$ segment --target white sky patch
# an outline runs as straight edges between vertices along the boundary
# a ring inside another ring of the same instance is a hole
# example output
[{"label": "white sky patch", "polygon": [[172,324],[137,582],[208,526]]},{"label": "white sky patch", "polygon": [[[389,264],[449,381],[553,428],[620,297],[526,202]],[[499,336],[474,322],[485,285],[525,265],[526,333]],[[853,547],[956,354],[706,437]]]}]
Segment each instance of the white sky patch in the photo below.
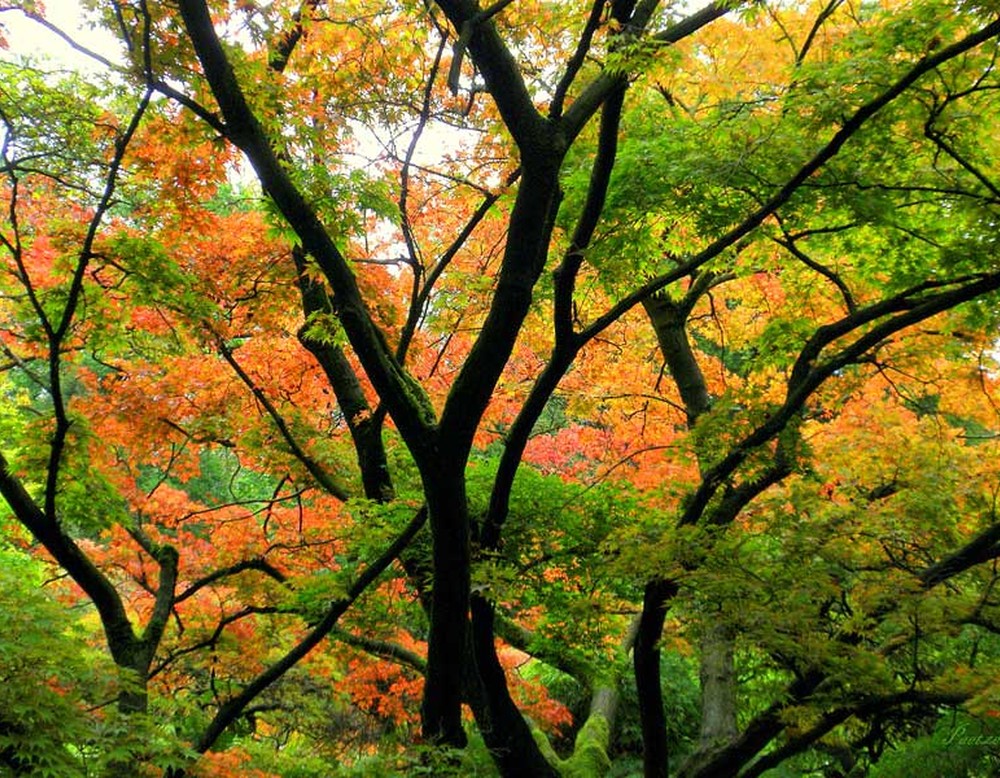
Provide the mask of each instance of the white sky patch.
[{"label": "white sky patch", "polygon": [[[73,47],[70,41],[16,9],[0,9],[0,24],[8,44],[8,50],[0,50],[0,60],[23,56],[42,60],[51,67],[79,73],[84,76],[106,69],[100,62]],[[121,44],[111,32],[93,23],[84,4],[73,0],[44,0],[45,19],[81,47],[113,62],[120,62]],[[433,166],[446,156],[460,154],[468,140],[462,133],[433,121],[427,126],[412,160],[419,165]],[[359,157],[369,160],[377,159],[385,150],[382,144],[388,131],[384,128],[371,129],[352,124],[352,130],[357,146],[356,151]],[[397,153],[402,154],[408,142],[408,133],[402,133],[395,143]]]},{"label": "white sky patch", "polygon": [[[105,73],[107,67],[81,48],[112,62],[121,62],[121,43],[112,32],[91,21],[94,17],[85,4],[74,0],[44,0],[44,18],[63,35],[30,18],[17,9],[0,8],[0,27],[8,45],[6,50],[0,49],[0,61],[27,57],[49,69],[75,72],[85,77]],[[403,157],[413,131],[380,127],[371,128],[352,122],[353,150],[343,149],[341,160],[347,167],[369,168],[374,175],[386,153]],[[430,169],[437,167],[448,157],[461,157],[474,140],[468,134],[433,120],[426,126],[414,153],[413,164]],[[230,184],[245,192],[258,191],[259,185],[251,165],[244,157],[242,162],[228,166],[227,177]],[[386,223],[375,229],[373,237],[387,246],[389,253],[405,254],[405,245],[392,243],[399,230]],[[244,31],[235,31],[235,38],[239,40]]]},{"label": "white sky patch", "polygon": [[[76,49],[57,33],[14,9],[0,10],[0,20],[8,46],[7,51],[0,51],[0,58],[8,59],[20,56],[42,59],[52,66],[84,74],[104,70],[104,65]],[[111,61],[120,61],[120,46],[112,34],[88,21],[87,11],[82,4],[73,0],[45,0],[44,5],[46,19],[76,43]]]}]

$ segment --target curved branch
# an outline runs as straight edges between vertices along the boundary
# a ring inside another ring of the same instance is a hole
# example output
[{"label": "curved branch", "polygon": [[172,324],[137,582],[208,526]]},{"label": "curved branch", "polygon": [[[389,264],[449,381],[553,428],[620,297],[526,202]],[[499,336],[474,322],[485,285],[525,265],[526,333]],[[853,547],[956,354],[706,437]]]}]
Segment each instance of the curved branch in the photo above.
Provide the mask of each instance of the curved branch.
[{"label": "curved branch", "polygon": [[403,437],[414,451],[432,453],[436,439],[434,410],[422,387],[402,369],[389,348],[383,332],[376,326],[364,301],[351,267],[278,157],[267,134],[250,107],[216,32],[204,0],[180,0],[179,5],[186,29],[226,122],[229,137],[249,158],[265,191],[269,194],[286,220],[299,237],[304,248],[314,258],[329,282],[334,296],[334,306],[350,342]]},{"label": "curved branch", "polygon": [[268,67],[275,72],[283,72],[293,52],[305,33],[302,21],[304,11],[308,10],[313,11],[319,6],[318,0],[306,0],[301,5],[292,15],[289,29],[280,32],[275,38],[270,48],[268,60]]},{"label": "curved branch", "polygon": [[408,667],[422,674],[426,672],[426,660],[414,652],[394,643],[351,633],[339,628],[334,628],[331,632],[332,637],[339,641],[370,654],[397,664]]},{"label": "curved branch", "polygon": [[0,492],[19,521],[83,590],[91,600],[97,610],[107,637],[109,646],[117,661],[138,641],[120,596],[111,582],[81,550],[73,540],[60,529],[57,522],[47,516],[28,493],[19,479],[11,472],[8,460],[0,453]]},{"label": "curved branch", "polygon": [[[888,299],[862,309],[832,324],[820,327],[803,347],[792,369],[784,403],[763,422],[736,444],[724,458],[704,473],[701,484],[691,497],[679,521],[680,526],[698,522],[712,497],[725,480],[735,473],[752,452],[784,430],[812,394],[828,378],[841,369],[856,362],[877,345],[893,334],[962,303],[1000,289],[1000,272],[944,282],[927,282]],[[890,316],[821,363],[816,361],[826,346],[866,325],[886,316]],[[928,290],[947,285],[955,288],[923,295]]]},{"label": "curved branch", "polygon": [[922,585],[927,588],[931,588],[978,564],[1000,557],[1000,523],[994,523],[979,534],[963,547],[922,571],[918,576]]},{"label": "curved branch", "polygon": [[583,65],[592,43],[593,37],[600,25],[601,17],[607,0],[594,0],[591,9],[589,16],[575,51],[566,65],[566,69],[555,89],[549,110],[550,119],[557,119],[561,116],[565,100],[569,90]]},{"label": "curved branch", "polygon": [[521,176],[521,168],[518,167],[508,175],[502,184],[496,191],[487,193],[471,217],[448,247],[437,260],[427,275],[417,298],[419,303],[415,312],[411,309],[412,322],[408,319],[403,332],[415,328],[427,305],[431,294],[438,279],[464,245],[475,229],[488,214],[491,208],[500,198]]},{"label": "curved branch", "polygon": [[174,603],[178,604],[188,599],[205,587],[231,576],[250,570],[258,571],[278,582],[283,583],[287,581],[287,577],[279,570],[265,559],[261,558],[255,558],[241,561],[227,567],[216,570],[198,579],[187,587],[175,597]]},{"label": "curved branch", "polygon": [[838,274],[810,257],[796,245],[796,238],[789,233],[782,225],[783,238],[772,238],[773,241],[784,248],[802,263],[834,284],[840,293],[848,312],[856,312],[857,306],[849,287]]},{"label": "curved branch", "polygon": [[420,251],[409,217],[410,171],[413,158],[418,144],[430,117],[433,88],[448,39],[442,35],[429,73],[426,79],[418,120],[404,156],[400,173],[400,193],[398,203],[398,210],[400,217],[400,224],[413,276],[411,288],[411,300],[406,323],[401,333],[395,352],[396,358],[401,364],[405,363],[407,352],[423,307],[419,304],[421,277],[425,269],[420,257]]},{"label": "curved branch", "polygon": [[[95,51],[84,46],[75,40],[72,36],[37,12],[19,8],[18,10],[27,18],[33,21],[51,32],[68,44],[73,50],[98,63],[109,70],[120,72],[124,69]],[[0,10],[12,10],[8,7]]]},{"label": "curved branch", "polygon": [[788,739],[781,747],[770,752],[739,772],[739,778],[754,778],[777,766],[791,757],[805,750],[836,727],[852,717],[862,717],[880,714],[904,705],[955,706],[967,701],[971,695],[966,693],[929,692],[917,690],[910,690],[894,694],[878,696],[868,699],[824,713],[819,722],[809,729]]},{"label": "curved branch", "polygon": [[216,336],[216,341],[219,352],[269,415],[293,454],[303,465],[310,474],[329,494],[342,502],[346,502],[351,496],[349,489],[338,479],[324,468],[300,446],[284,419],[262,390],[246,372],[235,358],[232,349],[227,346],[222,339]]},{"label": "curved branch", "polygon": [[1000,35],[1000,18],[975,32],[935,53],[922,59],[881,94],[858,109],[820,150],[793,175],[774,195],[743,221],[704,249],[670,272],[653,279],[621,300],[579,334],[585,340],[593,339],[637,304],[677,280],[690,274],[755,230],[770,216],[786,203],[809,178],[839,153],[840,149],[876,115],[925,75],[946,62],[957,57],[987,41]]},{"label": "curved branch", "polygon": [[[501,0],[483,12],[474,0],[439,0],[438,4],[459,34],[459,42],[456,46],[453,62],[460,63],[462,53],[466,50],[471,54],[499,110],[504,123],[523,153],[528,153],[547,132],[544,119],[534,105],[515,59],[497,32],[491,17],[511,1]],[[464,48],[459,48],[462,42],[468,43]]]},{"label": "curved branch", "polygon": [[626,88],[623,84],[609,98],[602,110],[597,152],[588,187],[586,199],[570,242],[570,246],[554,276],[554,325],[556,341],[548,363],[534,385],[506,436],[504,448],[492,489],[489,510],[484,521],[481,541],[484,548],[494,548],[499,541],[500,531],[508,511],[511,487],[531,432],[559,382],[581,347],[573,333],[572,299],[577,275],[602,213],[618,149],[618,135]]},{"label": "curved branch", "polygon": [[125,130],[115,141],[115,148],[105,180],[104,190],[88,224],[66,295],[66,299],[59,322],[47,329],[49,356],[49,385],[56,425],[51,438],[46,477],[44,507],[47,516],[52,520],[56,521],[56,500],[61,462],[71,422],[68,417],[62,385],[61,362],[60,357],[64,341],[71,327],[81,300],[85,275],[93,255],[93,246],[103,219],[110,207],[118,182],[118,174],[128,146],[135,134],[149,104],[152,94],[151,90],[147,89],[140,100]]},{"label": "curved branch", "polygon": [[246,606],[237,611],[221,617],[210,635],[203,639],[172,651],[150,670],[149,677],[151,678],[160,673],[181,657],[198,652],[206,648],[215,648],[222,634],[228,626],[250,616],[264,614],[271,614],[279,612],[277,608],[270,606],[264,607]]},{"label": "curved branch", "polygon": [[[627,81],[627,74],[605,72],[594,79],[579,95],[563,115],[560,125],[569,141],[575,138],[611,93]],[[662,31],[651,36],[650,40],[663,44],[677,43],[744,3],[735,3],[719,0]],[[635,35],[634,28],[644,27],[656,4],[647,2],[637,9],[633,23],[629,25],[631,35]]]},{"label": "curved branch", "polygon": [[204,753],[212,747],[224,731],[241,716],[246,707],[261,693],[280,678],[325,638],[335,626],[342,615],[400,554],[426,522],[427,514],[426,508],[421,508],[397,537],[375,561],[361,572],[344,597],[332,602],[323,617],[298,644],[277,661],[264,670],[239,693],[222,705],[197,741],[194,747],[198,753]]}]

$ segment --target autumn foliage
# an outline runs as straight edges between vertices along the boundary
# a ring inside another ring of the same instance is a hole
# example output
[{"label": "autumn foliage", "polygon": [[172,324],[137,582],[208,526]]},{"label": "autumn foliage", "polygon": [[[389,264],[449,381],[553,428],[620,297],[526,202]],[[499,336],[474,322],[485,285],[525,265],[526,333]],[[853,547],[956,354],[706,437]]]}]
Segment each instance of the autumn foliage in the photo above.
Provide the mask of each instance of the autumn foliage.
[{"label": "autumn foliage", "polygon": [[[649,2],[240,3],[89,3],[87,17],[106,33],[107,50],[77,49],[91,69],[75,74],[7,48],[0,63],[0,364],[0,773],[64,776],[597,775],[716,776],[993,774],[1000,704],[998,303],[1000,19],[990,3],[717,3],[696,11]],[[37,3],[16,3],[0,12],[49,29],[63,23]]]}]

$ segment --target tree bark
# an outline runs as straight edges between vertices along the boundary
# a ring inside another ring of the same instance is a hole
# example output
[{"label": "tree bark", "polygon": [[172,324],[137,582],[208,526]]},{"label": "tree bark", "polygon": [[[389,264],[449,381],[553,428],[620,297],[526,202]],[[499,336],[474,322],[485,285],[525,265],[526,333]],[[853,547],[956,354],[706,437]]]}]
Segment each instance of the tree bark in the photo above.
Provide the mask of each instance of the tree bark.
[{"label": "tree bark", "polygon": [[686,412],[688,426],[692,427],[699,416],[711,408],[711,400],[703,374],[694,355],[686,330],[687,318],[703,287],[710,279],[700,285],[696,283],[683,302],[673,303],[663,295],[654,296],[644,301],[643,305],[655,332],[660,350],[672,379],[677,387]]},{"label": "tree bark", "polygon": [[[654,296],[643,303],[654,329],[662,355],[683,402],[689,428],[693,428],[699,418],[711,408],[711,399],[705,379],[692,349],[686,328],[687,319],[698,300],[714,281],[710,275],[702,274],[696,277],[684,299],[676,303],[663,295]],[[710,624],[701,640],[701,720],[698,751],[708,751],[713,745],[730,740],[736,733],[736,678],[733,660],[733,636],[720,624]],[[665,732],[653,732],[653,727],[663,728],[658,722],[663,718],[661,701],[658,711],[649,710],[650,721],[643,723],[644,744],[647,737],[654,738],[644,747],[646,776],[666,776]],[[657,662],[648,668],[649,673],[656,672],[656,679],[648,679],[647,686],[660,689],[658,653]]]},{"label": "tree bark", "polygon": [[125,713],[141,713],[147,710],[147,684],[150,665],[166,625],[173,599],[177,573],[177,551],[168,546],[145,547],[160,565],[160,581],[153,610],[142,636],[136,634],[119,593],[108,578],[81,550],[74,540],[64,533],[57,519],[45,514],[28,493],[18,478],[11,473],[6,459],[0,453],[0,492],[19,521],[87,594],[97,610],[109,649],[116,666],[134,675],[118,699],[119,709]]},{"label": "tree bark", "polygon": [[[480,333],[450,391],[438,425],[438,447],[432,452],[414,452],[430,514],[433,548],[432,555],[434,576],[425,696],[422,712],[424,737],[452,745],[464,745],[465,737],[460,726],[461,685],[471,578],[471,526],[465,490],[464,472],[474,435],[508,359],[531,304],[532,291],[543,269],[558,203],[558,158],[544,158],[537,171],[526,161],[510,222],[507,245],[498,279],[495,296]],[[485,699],[492,720],[503,721],[507,715],[501,694],[486,694]],[[493,641],[491,620],[483,626]],[[503,679],[493,677],[493,685]],[[481,634],[476,641],[488,639]]]},{"label": "tree bark", "polygon": [[528,726],[509,693],[505,672],[498,659],[495,648],[494,613],[492,604],[479,594],[471,597],[472,627],[472,642],[476,665],[486,703],[483,718],[476,717],[479,729],[501,774],[507,778],[557,778],[558,774],[554,767],[548,763],[540,751]]},{"label": "tree bark", "polygon": [[678,587],[675,581],[656,579],[647,583],[644,593],[643,607],[633,653],[633,664],[639,707],[643,747],[643,766],[645,778],[667,778],[669,758],[660,674],[660,653],[659,644],[664,624],[667,606],[671,598],[677,594]]},{"label": "tree bark", "polygon": [[725,625],[717,622],[708,625],[700,640],[701,660],[700,674],[701,690],[701,719],[698,750],[709,751],[721,743],[729,742],[737,734],[736,719],[736,678],[733,654],[734,639],[731,630]]},{"label": "tree bark", "polygon": [[292,252],[296,267],[306,323],[299,331],[298,340],[314,355],[324,372],[336,398],[352,438],[366,498],[380,502],[388,502],[394,498],[394,490],[382,437],[384,414],[380,409],[371,409],[359,379],[342,348],[336,344],[310,334],[308,322],[310,318],[318,314],[334,315],[333,305],[323,284],[308,275],[304,250],[296,246]]},{"label": "tree bark", "polygon": [[[507,692],[506,680],[493,648],[493,612],[488,603],[480,600],[479,608],[473,607],[473,632],[467,642],[462,672],[463,698],[469,703],[487,746],[495,756],[498,766],[508,775],[555,775],[538,749],[531,732]],[[381,414],[370,409],[359,382],[342,349],[334,344],[310,336],[304,327],[299,338],[317,359],[327,376],[352,435],[366,497],[381,502],[392,500],[394,492],[381,435]],[[307,318],[313,313],[333,313],[324,288],[305,274],[304,256],[297,256],[297,261],[304,308]],[[419,553],[403,556],[403,566],[417,590],[429,616],[433,611],[431,568],[420,559]]]},{"label": "tree bark", "polygon": [[465,747],[466,736],[461,724],[462,691],[466,660],[466,642],[471,574],[470,526],[462,467],[421,472],[428,507],[433,540],[432,559],[434,578],[432,589],[427,671],[422,709],[422,734],[427,741],[455,747]]}]

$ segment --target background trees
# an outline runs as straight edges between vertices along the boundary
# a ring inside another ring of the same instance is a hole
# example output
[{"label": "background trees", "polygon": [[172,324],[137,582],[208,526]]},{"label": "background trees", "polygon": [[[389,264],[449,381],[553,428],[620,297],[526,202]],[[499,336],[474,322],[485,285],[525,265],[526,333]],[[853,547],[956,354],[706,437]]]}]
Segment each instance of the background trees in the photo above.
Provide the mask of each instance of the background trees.
[{"label": "background trees", "polygon": [[[995,441],[996,139],[996,9],[938,4],[709,7],[689,15],[651,3],[580,6],[512,3],[225,5],[184,0],[177,5],[108,3],[93,12],[122,42],[103,79],[73,80],[27,62],[6,63],[0,118],[5,126],[4,443],[0,488],[10,508],[11,555],[30,552],[70,578],[59,597],[94,604],[87,625],[119,669],[102,677],[122,714],[164,735],[136,742],[69,736],[44,748],[66,772],[134,770],[136,761],[170,772],[328,774],[336,763],[384,772],[480,770],[482,742],[501,774],[756,775],[794,760],[793,772],[885,772],[887,750],[913,741],[914,754],[964,727],[995,713]],[[2,722],[0,753],[13,766],[40,759],[17,740],[25,721]],[[983,768],[989,749],[965,749],[968,774]],[[424,752],[411,750],[418,706]],[[27,586],[24,603],[51,612]]]}]

